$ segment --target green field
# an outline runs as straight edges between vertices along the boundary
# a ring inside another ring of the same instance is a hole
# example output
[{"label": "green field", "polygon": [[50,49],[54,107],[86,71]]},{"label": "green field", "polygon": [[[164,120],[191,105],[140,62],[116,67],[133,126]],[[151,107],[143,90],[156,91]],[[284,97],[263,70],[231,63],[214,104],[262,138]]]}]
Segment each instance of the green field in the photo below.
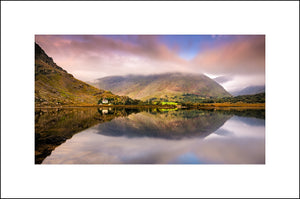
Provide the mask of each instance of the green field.
[{"label": "green field", "polygon": [[178,105],[178,103],[174,102],[161,102],[162,105]]},{"label": "green field", "polygon": [[166,102],[162,101],[164,102],[152,102],[152,104],[157,105],[178,105],[178,103],[174,102]]}]

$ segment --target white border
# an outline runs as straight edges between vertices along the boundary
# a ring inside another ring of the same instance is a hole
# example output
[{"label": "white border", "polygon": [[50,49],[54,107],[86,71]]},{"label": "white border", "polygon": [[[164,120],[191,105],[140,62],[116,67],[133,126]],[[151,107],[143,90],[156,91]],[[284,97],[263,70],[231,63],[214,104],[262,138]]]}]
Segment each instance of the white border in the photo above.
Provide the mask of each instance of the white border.
[{"label": "white border", "polygon": [[[299,197],[299,54],[299,2],[293,2],[1,2],[1,109],[1,197],[8,197]],[[34,69],[33,50],[34,34],[266,34],[266,85],[267,103],[266,126],[266,165],[140,165],[53,165],[34,165],[34,104],[33,100],[34,90]]]}]

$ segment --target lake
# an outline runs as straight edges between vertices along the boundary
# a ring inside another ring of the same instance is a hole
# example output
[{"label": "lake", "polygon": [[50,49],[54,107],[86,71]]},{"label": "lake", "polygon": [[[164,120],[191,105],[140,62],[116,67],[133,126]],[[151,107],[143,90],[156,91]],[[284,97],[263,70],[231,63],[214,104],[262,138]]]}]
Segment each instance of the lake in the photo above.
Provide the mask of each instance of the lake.
[{"label": "lake", "polygon": [[42,164],[265,164],[265,109],[239,109],[235,108],[215,109],[133,109],[106,107],[100,108],[35,108],[35,164]]}]

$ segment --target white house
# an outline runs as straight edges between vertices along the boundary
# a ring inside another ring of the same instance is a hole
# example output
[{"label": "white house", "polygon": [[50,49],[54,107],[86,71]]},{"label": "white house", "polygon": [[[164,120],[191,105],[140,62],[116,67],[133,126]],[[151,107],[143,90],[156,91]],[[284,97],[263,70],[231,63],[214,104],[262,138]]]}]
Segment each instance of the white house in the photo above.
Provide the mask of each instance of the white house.
[{"label": "white house", "polygon": [[107,114],[108,112],[108,110],[102,110],[102,114]]},{"label": "white house", "polygon": [[103,104],[107,104],[108,102],[108,100],[104,99],[102,101]]}]

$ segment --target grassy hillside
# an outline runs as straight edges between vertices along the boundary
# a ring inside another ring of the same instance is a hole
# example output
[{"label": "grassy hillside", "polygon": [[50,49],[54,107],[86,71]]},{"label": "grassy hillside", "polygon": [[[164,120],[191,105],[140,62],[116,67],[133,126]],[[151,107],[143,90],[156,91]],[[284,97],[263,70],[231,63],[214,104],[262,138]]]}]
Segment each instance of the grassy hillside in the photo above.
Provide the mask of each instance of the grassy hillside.
[{"label": "grassy hillside", "polygon": [[216,82],[204,75],[197,74],[197,75],[192,74],[172,73],[166,73],[164,74],[143,76],[139,75],[117,76],[112,76],[98,79],[93,85],[101,89],[109,90],[119,95],[126,95],[132,98],[137,99],[143,100],[166,101],[173,101],[182,102],[188,99],[184,96],[190,94],[195,96],[200,99],[203,99],[213,97],[227,97],[231,96],[225,89]]},{"label": "grassy hillside", "polygon": [[227,102],[236,103],[240,102],[249,103],[265,103],[265,94],[264,92],[262,93],[251,95],[241,95],[234,97],[218,99],[213,101],[219,103]]},{"label": "grassy hillside", "polygon": [[75,78],[70,74],[55,63],[52,58],[47,56],[47,55],[39,45],[35,43],[35,106],[39,107],[46,106],[55,106],[66,105],[70,106],[91,105],[96,105],[100,99],[107,98],[111,98],[123,103],[134,101],[128,97],[115,95],[109,91],[101,90],[90,85]]}]

